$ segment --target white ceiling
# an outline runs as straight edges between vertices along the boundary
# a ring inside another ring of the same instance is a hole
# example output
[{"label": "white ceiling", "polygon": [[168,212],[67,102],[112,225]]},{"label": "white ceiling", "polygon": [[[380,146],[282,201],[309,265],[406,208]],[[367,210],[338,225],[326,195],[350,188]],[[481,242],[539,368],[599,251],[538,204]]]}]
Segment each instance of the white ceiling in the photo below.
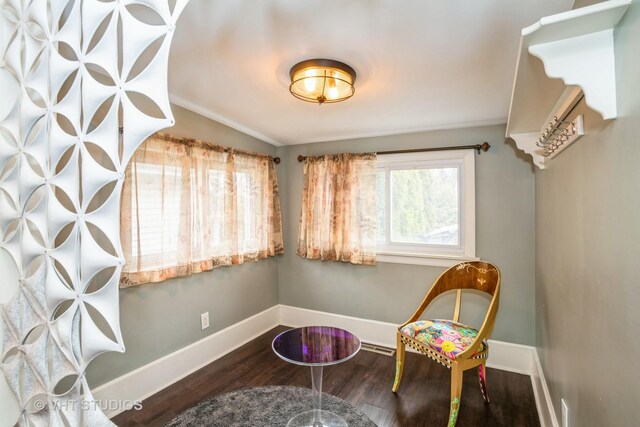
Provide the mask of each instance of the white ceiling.
[{"label": "white ceiling", "polygon": [[[170,60],[170,92],[173,102],[271,143],[285,145],[446,128],[506,122],[521,29],[547,15],[571,9],[572,0],[223,0],[191,0],[177,27]],[[342,103],[320,106],[295,99],[288,91],[290,67],[299,61],[317,57],[341,60],[352,66],[358,74],[355,97]]]}]

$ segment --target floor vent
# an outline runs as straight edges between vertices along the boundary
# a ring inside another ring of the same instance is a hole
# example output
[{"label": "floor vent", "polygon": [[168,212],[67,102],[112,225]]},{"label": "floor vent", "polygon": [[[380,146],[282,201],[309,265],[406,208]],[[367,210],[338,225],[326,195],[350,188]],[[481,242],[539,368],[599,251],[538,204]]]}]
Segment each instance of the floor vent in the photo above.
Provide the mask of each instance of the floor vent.
[{"label": "floor vent", "polygon": [[380,346],[372,344],[366,343],[362,343],[361,345],[361,349],[363,350],[381,354],[389,356],[394,356],[396,351],[395,349]]}]

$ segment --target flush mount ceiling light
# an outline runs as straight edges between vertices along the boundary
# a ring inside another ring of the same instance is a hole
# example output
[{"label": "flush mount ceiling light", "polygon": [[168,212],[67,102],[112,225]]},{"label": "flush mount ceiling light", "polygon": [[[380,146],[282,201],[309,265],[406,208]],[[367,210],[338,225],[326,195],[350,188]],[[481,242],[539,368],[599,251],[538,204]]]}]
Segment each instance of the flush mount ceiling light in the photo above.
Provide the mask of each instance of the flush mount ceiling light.
[{"label": "flush mount ceiling light", "polygon": [[355,92],[354,84],[356,79],[356,73],[354,69],[348,65],[338,61],[326,59],[309,59],[301,62],[293,66],[290,71],[291,82],[290,89],[291,94],[297,98],[308,102],[312,102],[320,104],[327,103],[333,103],[343,101],[351,97]]}]

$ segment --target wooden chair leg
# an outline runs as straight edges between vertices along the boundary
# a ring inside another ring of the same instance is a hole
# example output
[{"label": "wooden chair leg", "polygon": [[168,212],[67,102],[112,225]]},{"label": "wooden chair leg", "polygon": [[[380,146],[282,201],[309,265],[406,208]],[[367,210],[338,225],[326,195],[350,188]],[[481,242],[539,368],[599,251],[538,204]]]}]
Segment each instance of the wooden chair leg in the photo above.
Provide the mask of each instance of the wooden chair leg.
[{"label": "wooden chair leg", "polygon": [[405,345],[401,339],[400,333],[397,333],[397,341],[396,364],[396,370],[394,382],[392,389],[392,392],[397,393],[402,377],[404,364],[405,354]]},{"label": "wooden chair leg", "polygon": [[455,366],[451,368],[451,394],[450,413],[448,427],[455,427],[457,420],[460,405],[460,401],[462,389],[463,377],[463,370]]},{"label": "wooden chair leg", "polygon": [[478,374],[481,391],[484,399],[486,403],[489,403],[490,401],[487,390],[486,383],[486,364],[484,363],[478,366]]}]

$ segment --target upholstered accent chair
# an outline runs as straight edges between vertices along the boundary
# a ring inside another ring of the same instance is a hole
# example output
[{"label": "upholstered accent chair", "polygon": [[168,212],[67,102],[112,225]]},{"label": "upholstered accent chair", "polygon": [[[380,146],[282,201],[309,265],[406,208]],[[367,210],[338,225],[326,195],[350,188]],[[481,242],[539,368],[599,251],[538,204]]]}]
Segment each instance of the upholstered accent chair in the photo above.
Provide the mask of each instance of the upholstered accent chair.
[{"label": "upholstered accent chair", "polygon": [[[408,321],[398,327],[397,338],[396,374],[392,390],[395,394],[399,388],[403,371],[406,345],[411,347],[451,370],[451,397],[449,421],[448,426],[452,427],[456,424],[460,403],[463,375],[463,371],[477,367],[481,391],[485,401],[489,402],[486,386],[486,362],[489,350],[487,340],[492,331],[499,304],[500,272],[496,266],[483,262],[464,262],[448,269],[437,279],[418,308]],[[479,290],[492,296],[482,326],[478,330],[459,322],[463,290]],[[431,320],[420,320],[424,312],[432,301],[438,296],[449,291],[456,291],[455,307],[452,320],[435,319]]]}]

